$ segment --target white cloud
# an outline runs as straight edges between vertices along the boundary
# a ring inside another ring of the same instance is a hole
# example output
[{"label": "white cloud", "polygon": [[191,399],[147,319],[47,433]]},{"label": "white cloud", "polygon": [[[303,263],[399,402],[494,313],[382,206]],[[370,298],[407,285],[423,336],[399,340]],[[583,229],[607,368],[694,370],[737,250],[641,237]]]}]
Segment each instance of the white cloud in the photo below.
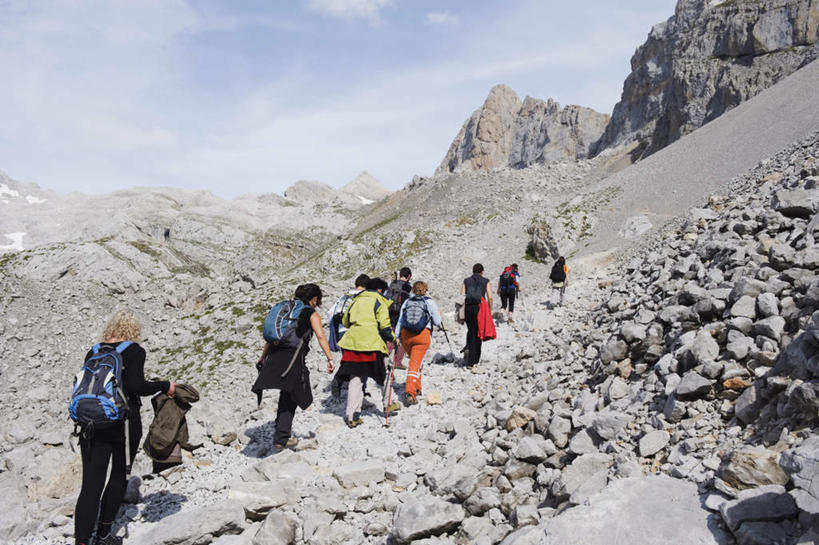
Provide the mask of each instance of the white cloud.
[{"label": "white cloud", "polygon": [[308,0],[308,5],[311,10],[331,16],[349,20],[360,18],[367,20],[371,25],[377,25],[382,23],[381,10],[386,7],[392,4],[393,0]]},{"label": "white cloud", "polygon": [[457,16],[448,11],[444,11],[442,12],[430,12],[426,14],[426,19],[428,23],[437,25],[448,26],[458,26],[459,20]]},{"label": "white cloud", "polygon": [[[424,9],[414,13],[412,35],[426,33],[449,39],[441,54],[421,60],[399,52],[389,52],[391,63],[363,72],[325,75],[325,65],[263,59],[276,68],[276,77],[232,83],[229,76],[191,80],[184,53],[191,42],[257,25],[252,13],[202,14],[181,1],[155,1],[91,4],[59,0],[48,9],[21,1],[21,13],[8,14],[0,1],[0,72],[9,76],[0,91],[0,166],[14,175],[60,190],[104,191],[135,185],[167,185],[211,190],[226,197],[246,192],[281,191],[298,179],[317,179],[339,187],[365,169],[394,189],[406,183],[413,175],[433,172],[465,118],[482,103],[493,83],[507,83],[519,93],[610,111],[628,72],[628,58],[658,17],[638,11],[620,14],[621,6],[608,6],[604,23],[588,23],[588,32],[578,33],[564,13],[552,14],[548,3],[529,2],[473,24],[466,12],[460,14],[465,32],[433,32],[427,25],[435,24]],[[338,18],[357,19],[376,25],[394,0],[308,0],[310,9]],[[288,21],[272,16],[261,24],[270,30],[297,31],[305,16]]]}]

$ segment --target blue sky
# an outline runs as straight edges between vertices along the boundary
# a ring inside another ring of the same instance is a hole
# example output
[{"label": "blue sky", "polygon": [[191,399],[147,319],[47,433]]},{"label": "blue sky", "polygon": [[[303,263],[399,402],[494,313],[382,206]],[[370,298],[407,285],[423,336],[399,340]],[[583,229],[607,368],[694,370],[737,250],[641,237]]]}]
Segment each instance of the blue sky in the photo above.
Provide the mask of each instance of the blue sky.
[{"label": "blue sky", "polygon": [[432,174],[466,118],[482,103],[493,84],[508,83],[518,94],[588,106],[609,114],[619,98],[634,49],[644,41],[652,25],[673,15],[674,0],[575,1],[298,0],[280,1],[149,0],[131,1],[0,1],[0,130],[0,168],[12,177],[61,192],[80,191],[99,193],[132,186],[170,186],[210,190],[227,198],[246,193],[281,192],[298,179],[312,179],[339,187],[366,169],[393,190],[404,186],[414,174]]}]

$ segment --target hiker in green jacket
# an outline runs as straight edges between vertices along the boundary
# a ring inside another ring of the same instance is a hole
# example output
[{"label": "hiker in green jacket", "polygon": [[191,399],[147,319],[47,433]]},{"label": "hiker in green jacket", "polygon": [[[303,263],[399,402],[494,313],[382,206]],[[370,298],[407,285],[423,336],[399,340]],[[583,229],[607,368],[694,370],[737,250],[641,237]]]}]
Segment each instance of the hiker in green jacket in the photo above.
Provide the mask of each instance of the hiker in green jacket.
[{"label": "hiker in green jacket", "polygon": [[384,280],[375,278],[368,285],[368,290],[358,293],[343,316],[342,325],[348,329],[338,344],[342,351],[342,360],[338,375],[350,377],[345,415],[345,421],[350,428],[364,423],[360,417],[363,400],[362,379],[366,377],[372,378],[382,389],[384,411],[393,412],[402,408],[399,402],[388,403],[387,399],[397,399],[388,382],[384,359],[387,354],[387,342],[395,342],[389,316],[390,301],[381,294],[388,286]]}]

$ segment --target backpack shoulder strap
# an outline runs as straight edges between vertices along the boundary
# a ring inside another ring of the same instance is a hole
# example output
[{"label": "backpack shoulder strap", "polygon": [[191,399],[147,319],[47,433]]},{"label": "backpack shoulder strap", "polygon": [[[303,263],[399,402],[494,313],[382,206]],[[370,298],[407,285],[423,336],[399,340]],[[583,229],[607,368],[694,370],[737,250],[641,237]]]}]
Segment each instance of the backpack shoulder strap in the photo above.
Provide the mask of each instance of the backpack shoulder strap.
[{"label": "backpack shoulder strap", "polygon": [[131,341],[124,341],[120,343],[119,343],[115,349],[117,353],[121,354],[129,347],[133,344],[135,344]]},{"label": "backpack shoulder strap", "polygon": [[96,343],[98,344],[93,345],[91,349],[93,354],[95,355],[99,353],[99,350],[101,345],[100,343]]}]

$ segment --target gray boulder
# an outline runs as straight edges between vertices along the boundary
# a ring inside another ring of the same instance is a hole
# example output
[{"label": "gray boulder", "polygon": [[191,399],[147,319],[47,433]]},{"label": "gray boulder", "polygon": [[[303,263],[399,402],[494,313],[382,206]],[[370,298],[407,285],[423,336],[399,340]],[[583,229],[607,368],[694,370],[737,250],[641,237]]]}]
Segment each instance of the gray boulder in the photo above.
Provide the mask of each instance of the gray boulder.
[{"label": "gray boulder", "polygon": [[296,541],[296,534],[298,526],[298,522],[293,515],[284,513],[277,511],[273,511],[267,516],[252,540],[252,545],[293,545]]},{"label": "gray boulder", "polygon": [[783,485],[787,483],[789,478],[779,465],[779,453],[760,446],[748,446],[730,452],[719,468],[718,475],[735,489],[739,490],[772,484]]},{"label": "gray boulder", "polygon": [[393,535],[400,544],[455,530],[465,518],[465,510],[459,505],[451,503],[435,497],[425,497],[401,504],[396,508],[393,519]]},{"label": "gray boulder", "polygon": [[557,452],[557,450],[551,440],[546,439],[538,435],[524,437],[516,446],[512,452],[512,456],[519,460],[536,464],[541,462]]},{"label": "gray boulder", "polygon": [[765,318],[756,322],[753,330],[756,335],[762,335],[778,341],[781,339],[786,323],[785,319],[777,315]]},{"label": "gray boulder", "polygon": [[546,532],[546,538],[536,542],[545,545],[610,545],[614,543],[650,543],[654,545],[680,545],[682,535],[685,543],[716,545],[730,542],[730,536],[720,529],[713,515],[702,507],[695,484],[663,475],[656,475],[613,480],[608,487],[599,493],[588,498],[588,504],[573,508],[545,521],[540,527]]},{"label": "gray boulder", "polygon": [[772,202],[772,207],[786,217],[809,219],[814,214],[819,211],[819,190],[815,189],[808,190],[792,190],[790,191],[782,190],[775,192]]},{"label": "gray boulder", "polygon": [[621,413],[610,411],[606,411],[595,414],[592,423],[592,428],[598,436],[603,439],[610,440],[614,439],[632,420],[632,416],[625,413]]},{"label": "gray boulder", "polygon": [[756,302],[753,296],[747,295],[743,295],[731,306],[730,311],[731,316],[736,317],[743,317],[753,319],[756,317]]},{"label": "gray boulder", "polygon": [[356,462],[337,468],[333,474],[340,484],[346,488],[351,488],[357,486],[364,486],[372,482],[381,483],[385,477],[385,464],[380,461],[374,460],[372,461],[362,461]]},{"label": "gray boulder", "polygon": [[199,545],[210,542],[216,537],[227,534],[240,534],[245,526],[245,514],[241,504],[231,500],[224,500],[209,506],[181,511],[165,518],[154,525],[144,534],[140,535],[137,542],[146,545]]},{"label": "gray boulder", "polygon": [[273,509],[285,505],[293,505],[298,502],[300,498],[297,488],[286,481],[279,481],[275,482],[241,482],[233,484],[228,492],[228,497],[242,505],[248,519],[253,520],[264,520]]},{"label": "gray boulder", "polygon": [[9,472],[0,473],[0,488],[3,492],[0,496],[0,541],[13,541],[21,537],[30,531],[35,523],[29,519],[26,506],[28,502],[24,480],[19,476]]},{"label": "gray boulder", "polygon": [[768,485],[753,489],[741,491],[736,500],[724,502],[720,507],[720,512],[725,523],[731,530],[735,530],[744,522],[778,521],[797,515],[797,508],[793,499],[785,490],[783,486],[777,485]]},{"label": "gray boulder", "polygon": [[789,474],[795,488],[791,493],[800,509],[814,515],[819,515],[819,436],[814,436],[805,440],[801,445],[782,454],[779,460],[779,464],[785,472]]},{"label": "gray boulder", "polygon": [[759,295],[756,300],[757,314],[762,317],[765,318],[779,314],[779,303],[777,297],[772,293],[766,292]]},{"label": "gray boulder", "polygon": [[572,427],[570,420],[559,416],[554,416],[550,424],[548,430],[549,435],[554,442],[555,445],[559,448],[564,448],[568,443],[570,434]]},{"label": "gray boulder", "polygon": [[699,374],[695,371],[692,370],[685,373],[681,378],[680,382],[677,386],[676,391],[677,396],[681,398],[690,397],[698,397],[706,394],[711,391],[712,382]]},{"label": "gray boulder", "polygon": [[600,358],[603,363],[607,364],[613,361],[618,361],[624,359],[628,353],[628,345],[622,339],[613,339],[602,347],[600,354]]},{"label": "gray boulder", "polygon": [[597,448],[595,444],[595,440],[591,435],[587,429],[580,429],[572,438],[569,443],[569,451],[573,454],[579,455],[594,452],[596,452]]},{"label": "gray boulder", "polygon": [[639,448],[640,456],[645,457],[652,456],[667,446],[670,440],[670,434],[663,430],[655,430],[649,432],[642,437],[639,442]]},{"label": "gray boulder", "polygon": [[583,493],[585,490],[580,488],[588,481],[594,479],[595,484],[599,483],[601,475],[605,477],[612,462],[611,458],[605,454],[597,452],[579,456],[568,466],[564,469],[552,485],[552,493],[558,497],[570,497],[577,492]]}]

